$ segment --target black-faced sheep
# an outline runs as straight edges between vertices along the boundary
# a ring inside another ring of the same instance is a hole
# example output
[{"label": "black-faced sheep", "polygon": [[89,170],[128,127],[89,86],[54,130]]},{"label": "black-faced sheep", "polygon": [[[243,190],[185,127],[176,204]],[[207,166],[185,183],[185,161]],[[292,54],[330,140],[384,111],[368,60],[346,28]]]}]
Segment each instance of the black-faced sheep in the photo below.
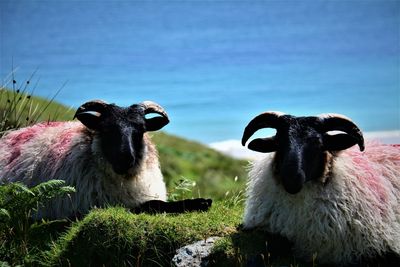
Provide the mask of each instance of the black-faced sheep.
[{"label": "black-faced sheep", "polygon": [[[278,234],[292,241],[295,255],[310,261],[315,254],[318,262],[339,265],[359,263],[367,259],[372,259],[392,255],[397,263],[400,256],[400,147],[393,145],[385,145],[375,142],[368,142],[366,152],[360,152],[353,148],[345,150],[358,143],[359,150],[364,151],[364,140],[361,130],[349,119],[339,114],[329,114],[313,117],[297,117],[276,112],[266,112],[254,118],[245,129],[242,140],[243,146],[255,132],[262,128],[276,128],[276,135],[272,137],[254,139],[248,145],[249,149],[270,154],[252,164],[249,174],[246,204],[243,225],[245,229],[261,228],[272,234]],[[331,131],[339,131],[343,133],[335,133]]]},{"label": "black-faced sheep", "polygon": [[[147,101],[124,108],[98,100],[88,102],[79,107],[75,116],[80,122],[58,122],[40,123],[33,126],[10,132],[0,139],[0,184],[12,182],[21,182],[27,185],[32,186],[51,179],[60,179],[76,188],[76,192],[69,198],[60,198],[54,200],[38,212],[37,217],[50,219],[78,216],[85,214],[93,207],[103,207],[107,205],[121,204],[135,211],[172,212],[180,212],[186,210],[206,210],[211,204],[211,200],[199,199],[189,200],[178,202],[166,202],[166,188],[160,168],[157,151],[146,132],[159,130],[169,122],[167,114],[162,107],[153,102]],[[157,117],[145,118],[149,113],[154,113]]]}]

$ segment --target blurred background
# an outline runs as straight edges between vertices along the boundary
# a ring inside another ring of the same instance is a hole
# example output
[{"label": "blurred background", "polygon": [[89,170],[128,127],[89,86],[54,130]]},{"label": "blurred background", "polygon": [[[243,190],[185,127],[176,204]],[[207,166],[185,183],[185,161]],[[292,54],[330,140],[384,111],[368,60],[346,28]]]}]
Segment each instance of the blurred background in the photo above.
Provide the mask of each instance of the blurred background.
[{"label": "blurred background", "polygon": [[369,1],[148,1],[30,1],[24,0],[14,1],[0,0],[0,75],[3,84],[8,83],[7,78],[14,68],[16,79],[26,79],[36,70],[33,80],[39,82],[34,95],[49,97],[62,87],[55,100],[74,108],[90,99],[101,99],[125,106],[145,100],[153,100],[164,106],[172,120],[164,131],[223,150],[235,148],[246,124],[256,115],[267,110],[277,110],[295,115],[315,115],[328,112],[341,113],[353,119],[367,135],[384,137],[391,142],[400,142],[400,2],[383,0]]}]

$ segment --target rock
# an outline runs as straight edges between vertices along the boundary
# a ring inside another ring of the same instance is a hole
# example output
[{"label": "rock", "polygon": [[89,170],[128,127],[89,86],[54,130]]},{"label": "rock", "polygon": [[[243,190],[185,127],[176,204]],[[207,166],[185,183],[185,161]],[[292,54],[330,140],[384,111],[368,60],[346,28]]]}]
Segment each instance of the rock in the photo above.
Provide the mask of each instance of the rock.
[{"label": "rock", "polygon": [[202,240],[189,245],[183,247],[177,250],[175,255],[172,260],[173,266],[180,267],[204,267],[208,265],[208,262],[206,258],[210,253],[215,241],[221,237],[210,237],[205,240]]}]

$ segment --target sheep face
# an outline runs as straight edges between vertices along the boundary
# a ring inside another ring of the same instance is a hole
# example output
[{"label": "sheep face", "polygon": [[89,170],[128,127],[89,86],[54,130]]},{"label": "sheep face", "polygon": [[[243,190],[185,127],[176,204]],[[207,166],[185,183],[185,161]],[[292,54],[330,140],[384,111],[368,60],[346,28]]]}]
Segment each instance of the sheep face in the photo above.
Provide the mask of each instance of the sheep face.
[{"label": "sheep face", "polygon": [[305,182],[316,179],[322,176],[324,171],[327,154],[323,147],[323,136],[311,126],[302,118],[296,119],[292,117],[287,117],[282,126],[282,130],[280,130],[276,137],[277,143],[277,147],[275,155],[275,170],[276,176],[280,178],[287,192],[292,193],[297,193]]},{"label": "sheep face", "polygon": [[[276,112],[266,112],[253,119],[247,126],[243,135],[242,142],[243,146],[251,136],[258,130],[262,128],[275,128],[277,131],[276,135],[272,137],[254,139],[249,143],[248,148],[255,151],[266,153],[271,152],[275,152],[274,161],[274,167],[275,175],[288,193],[295,194],[301,190],[304,183],[309,181],[318,180],[324,175],[331,153],[349,148],[357,143],[362,151],[364,148],[364,140],[361,132],[355,124],[348,119],[341,115],[333,114],[323,115],[316,117],[297,117]],[[327,132],[335,130],[345,132],[332,135]]]},{"label": "sheep face", "polygon": [[[168,116],[161,106],[153,102],[148,101],[125,108],[112,104],[108,104],[99,100],[88,102],[79,107],[75,115],[75,117],[79,120],[91,131],[95,132],[99,137],[101,149],[105,159],[109,162],[116,173],[121,175],[133,173],[141,161],[145,145],[143,137],[146,131],[155,131],[160,129],[169,122]],[[150,118],[144,117],[150,113],[156,113],[161,116]]]}]

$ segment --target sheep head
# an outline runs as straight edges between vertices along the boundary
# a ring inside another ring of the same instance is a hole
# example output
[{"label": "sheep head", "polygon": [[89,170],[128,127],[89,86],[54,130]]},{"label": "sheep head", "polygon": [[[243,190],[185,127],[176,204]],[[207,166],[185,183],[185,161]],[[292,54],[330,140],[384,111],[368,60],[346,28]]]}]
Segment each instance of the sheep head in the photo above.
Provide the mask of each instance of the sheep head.
[{"label": "sheep head", "polygon": [[[244,146],[251,136],[260,129],[265,128],[272,128],[276,129],[276,135],[272,137],[254,139],[248,144],[248,148],[255,151],[266,153],[275,152],[274,163],[275,171],[283,186],[288,193],[295,194],[299,192],[305,182],[320,178],[324,173],[329,154],[346,149],[357,144],[362,152],[364,149],[364,139],[361,131],[350,119],[338,114],[327,114],[318,116],[302,117],[297,117],[277,112],[266,112],[256,116],[246,127],[242,139],[242,145]],[[340,131],[341,133],[334,134],[328,133],[331,131]]]},{"label": "sheep head", "polygon": [[[101,147],[104,156],[111,164],[113,169],[116,173],[121,175],[129,173],[134,170],[139,163],[143,155],[144,145],[143,134],[148,131],[155,131],[160,129],[169,123],[168,115],[161,106],[151,101],[147,101],[127,107],[120,107],[114,104],[109,104],[100,100],[94,100],[83,104],[76,111],[75,117],[89,129],[99,135]],[[153,114],[161,115],[150,118],[146,118],[146,114]]]}]

